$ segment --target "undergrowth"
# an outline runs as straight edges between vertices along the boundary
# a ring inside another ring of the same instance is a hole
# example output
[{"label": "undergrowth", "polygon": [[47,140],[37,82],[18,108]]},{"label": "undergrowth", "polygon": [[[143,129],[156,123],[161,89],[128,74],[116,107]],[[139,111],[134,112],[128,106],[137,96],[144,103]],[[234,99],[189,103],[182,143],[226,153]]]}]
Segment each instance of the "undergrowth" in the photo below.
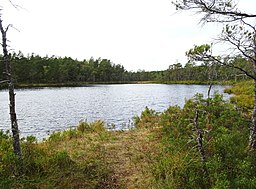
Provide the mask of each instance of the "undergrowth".
[{"label": "undergrowth", "polygon": [[[28,137],[21,140],[22,153],[23,157],[22,162],[22,175],[17,175],[17,171],[14,165],[19,161],[15,156],[12,149],[12,141],[10,135],[1,131],[0,134],[0,188],[6,189],[11,188],[48,188],[114,188],[110,186],[113,184],[111,176],[113,172],[106,160],[104,148],[98,144],[89,141],[96,141],[107,140],[108,137],[107,132],[104,128],[104,123],[99,121],[90,124],[88,123],[80,123],[76,129],[72,129],[62,132],[54,132],[49,138],[43,142],[38,143],[35,137]],[[82,148],[86,149],[85,153],[81,147],[84,143],[88,145]],[[67,144],[71,145],[71,147],[67,148]]]},{"label": "undergrowth", "polygon": [[[158,124],[162,129],[162,152],[156,157],[152,168],[152,172],[154,179],[154,184],[156,188],[173,188],[177,189],[190,188],[252,188],[256,188],[256,168],[255,153],[247,151],[249,132],[250,120],[243,116],[236,106],[228,102],[224,101],[221,95],[215,94],[213,98],[205,99],[199,94],[193,98],[186,101],[184,108],[176,106],[172,106],[160,115]],[[152,119],[152,111],[146,110],[139,120],[138,125],[150,123],[149,119]],[[201,139],[201,145],[199,145],[199,139]],[[157,124],[153,121],[153,125]],[[153,120],[156,120],[154,115]]]}]

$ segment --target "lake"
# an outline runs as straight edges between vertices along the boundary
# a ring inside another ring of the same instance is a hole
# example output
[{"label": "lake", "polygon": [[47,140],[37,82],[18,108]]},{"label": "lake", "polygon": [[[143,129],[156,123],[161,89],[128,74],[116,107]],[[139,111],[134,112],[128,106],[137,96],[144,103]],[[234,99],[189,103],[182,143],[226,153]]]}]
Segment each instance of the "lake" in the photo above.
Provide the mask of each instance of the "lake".
[{"label": "lake", "polygon": [[[171,105],[178,105],[183,107],[185,100],[191,98],[197,93],[201,93],[207,95],[208,85],[189,85],[141,84],[123,84],[121,85],[90,85],[86,87],[73,87],[51,88],[16,89],[16,108],[19,127],[21,133],[21,137],[32,135],[40,139],[55,131],[64,130],[76,126],[82,120],[86,120],[90,122],[96,120],[103,120],[107,125],[115,124],[117,129],[122,129],[133,125],[132,119],[135,115],[139,115],[144,110],[146,106],[159,112],[166,110]],[[10,130],[8,94],[7,90],[0,90],[0,114],[1,116],[0,129],[5,130]],[[219,91],[222,95],[226,86],[216,85],[212,87],[212,91]],[[229,98],[229,94],[224,94],[224,98]]]}]

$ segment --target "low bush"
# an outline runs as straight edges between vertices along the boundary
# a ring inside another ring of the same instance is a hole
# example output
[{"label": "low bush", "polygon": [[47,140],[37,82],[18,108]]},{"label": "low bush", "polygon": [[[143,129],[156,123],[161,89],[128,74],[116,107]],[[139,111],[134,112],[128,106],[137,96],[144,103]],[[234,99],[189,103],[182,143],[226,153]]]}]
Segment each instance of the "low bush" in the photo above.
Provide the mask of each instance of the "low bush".
[{"label": "low bush", "polygon": [[146,107],[144,111],[142,112],[140,116],[136,116],[132,119],[134,119],[134,123],[136,128],[153,128],[158,126],[159,115],[160,114],[155,111]]},{"label": "low bush", "polygon": [[[243,114],[237,110],[236,106],[228,102],[224,101],[221,95],[215,94],[213,98],[204,99],[202,95],[198,94],[194,98],[187,100],[183,108],[176,106],[169,107],[165,112],[158,116],[158,125],[162,127],[162,152],[156,159],[152,171],[156,188],[249,188],[256,188],[255,155],[247,151],[248,140],[249,134],[250,120],[243,116]],[[142,124],[144,120],[151,119],[152,114],[141,115],[141,117],[136,124]]]}]

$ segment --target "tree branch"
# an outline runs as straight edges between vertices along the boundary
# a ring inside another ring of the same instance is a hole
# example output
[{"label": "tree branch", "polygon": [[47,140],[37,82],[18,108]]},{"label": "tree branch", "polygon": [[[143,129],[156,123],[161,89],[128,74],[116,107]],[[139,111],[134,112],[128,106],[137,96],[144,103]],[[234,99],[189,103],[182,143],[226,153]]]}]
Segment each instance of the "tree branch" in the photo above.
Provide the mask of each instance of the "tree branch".
[{"label": "tree branch", "polygon": [[6,34],[7,32],[10,26],[11,27],[13,26],[10,24],[6,27],[5,32]]},{"label": "tree branch", "polygon": [[215,61],[220,64],[223,65],[233,68],[235,68],[239,70],[252,79],[254,79],[255,81],[256,77],[248,72],[244,69],[240,67],[233,64],[228,64],[221,61],[217,58],[213,56],[209,55],[206,56],[207,60],[210,60]]},{"label": "tree branch", "polygon": [[10,4],[16,9],[19,10],[19,8],[22,8],[18,5],[13,3],[12,0],[9,0]]},{"label": "tree branch", "polygon": [[0,81],[0,84],[6,83],[10,81],[8,80],[2,80],[4,81]]},{"label": "tree branch", "polygon": [[[256,14],[250,14],[243,12],[242,12],[237,9],[236,10],[236,5],[231,6],[232,1],[228,0],[218,0],[220,1],[214,0],[207,0],[209,1],[203,0],[177,0],[176,2],[172,2],[176,7],[177,9],[184,10],[197,10],[198,13],[205,13],[205,15],[202,19],[202,21],[211,22],[231,22],[244,19],[245,18],[256,18]],[[220,18],[217,16],[223,16],[225,17]],[[219,18],[214,17],[216,16]]]}]

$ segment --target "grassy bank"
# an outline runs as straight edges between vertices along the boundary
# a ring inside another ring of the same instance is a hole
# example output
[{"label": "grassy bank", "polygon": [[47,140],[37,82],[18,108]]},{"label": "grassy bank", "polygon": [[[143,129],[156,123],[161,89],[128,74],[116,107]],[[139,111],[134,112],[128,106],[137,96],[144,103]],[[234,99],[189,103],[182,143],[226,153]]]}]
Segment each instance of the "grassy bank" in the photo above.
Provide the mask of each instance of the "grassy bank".
[{"label": "grassy bank", "polygon": [[[31,84],[17,84],[16,88],[26,88],[43,87],[80,87],[97,84],[131,84],[134,82],[119,81],[121,82],[82,82],[66,83],[47,83]],[[134,83],[136,83],[135,81]]]},{"label": "grassy bank", "polygon": [[[15,84],[15,88],[35,88],[52,87],[82,87],[91,85],[102,84],[135,84],[139,82],[120,81],[118,82],[79,82],[61,83],[17,83]],[[0,84],[0,89],[7,89],[7,84],[2,84],[1,86]]]},{"label": "grassy bank", "polygon": [[[33,88],[52,87],[82,87],[91,85],[102,84],[183,84],[190,85],[194,84],[199,85],[208,85],[209,83],[209,81],[201,81],[189,80],[186,80],[182,81],[129,81],[109,82],[80,82],[60,83],[18,83],[14,86],[17,88]],[[238,83],[234,81],[213,81],[210,83],[214,84],[221,85],[232,85],[236,83]],[[0,87],[0,89],[7,89],[7,84],[1,84]]]},{"label": "grassy bank", "polygon": [[90,124],[86,123],[80,123],[76,129],[53,133],[48,139],[43,142],[38,143],[33,136],[22,140],[23,164],[23,175],[17,176],[17,171],[15,165],[17,160],[12,152],[11,142],[11,138],[3,133],[0,136],[0,155],[1,159],[0,164],[0,188],[40,188],[44,189],[55,188],[150,188],[152,184],[151,178],[152,178],[150,170],[153,157],[158,153],[158,147],[156,147],[159,143],[158,130],[138,129],[127,131],[107,131],[104,127],[103,122],[98,121]]},{"label": "grassy bank", "polygon": [[231,85],[237,82],[231,80],[229,81],[210,81],[212,82],[207,81],[203,81],[189,80],[186,80],[182,81],[163,81],[159,83],[168,84],[186,84],[190,85],[194,84],[199,85],[209,85],[211,82],[211,84],[220,85]]},{"label": "grassy bank", "polygon": [[225,92],[230,94],[234,94],[234,96],[230,98],[231,102],[235,103],[236,104],[241,108],[248,111],[252,110],[254,101],[253,94],[254,96],[254,84],[252,80],[247,81],[241,82],[234,84],[232,87],[225,89],[224,93]]}]

